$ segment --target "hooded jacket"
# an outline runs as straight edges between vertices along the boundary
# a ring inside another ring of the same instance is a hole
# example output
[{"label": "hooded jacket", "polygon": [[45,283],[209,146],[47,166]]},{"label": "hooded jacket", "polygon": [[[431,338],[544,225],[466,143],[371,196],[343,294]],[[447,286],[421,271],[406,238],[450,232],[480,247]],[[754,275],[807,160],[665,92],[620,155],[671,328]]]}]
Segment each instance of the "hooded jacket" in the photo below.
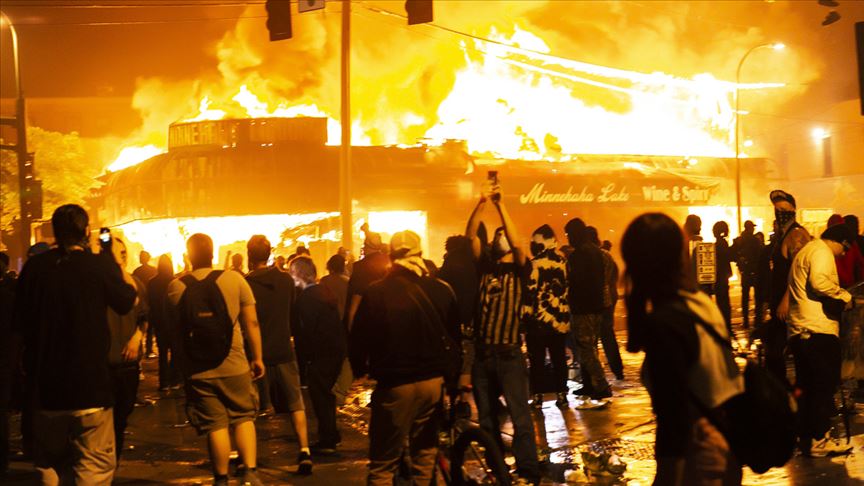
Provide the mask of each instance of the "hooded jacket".
[{"label": "hooded jacket", "polygon": [[287,274],[274,267],[251,271],[246,277],[255,298],[257,315],[260,324],[263,358],[266,365],[270,366],[295,360],[295,356],[291,342],[291,313],[295,298],[295,285],[293,279]]}]

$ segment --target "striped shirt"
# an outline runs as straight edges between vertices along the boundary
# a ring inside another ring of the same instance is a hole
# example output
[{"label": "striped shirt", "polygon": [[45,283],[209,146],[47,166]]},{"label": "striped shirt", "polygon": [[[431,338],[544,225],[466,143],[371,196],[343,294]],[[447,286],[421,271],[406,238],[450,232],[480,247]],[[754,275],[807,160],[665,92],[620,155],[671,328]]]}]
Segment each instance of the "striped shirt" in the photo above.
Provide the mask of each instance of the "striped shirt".
[{"label": "striped shirt", "polygon": [[477,337],[478,341],[488,344],[520,344],[519,334],[520,328],[519,314],[521,306],[523,278],[522,271],[515,263],[503,263],[491,264],[481,276],[479,298]]}]

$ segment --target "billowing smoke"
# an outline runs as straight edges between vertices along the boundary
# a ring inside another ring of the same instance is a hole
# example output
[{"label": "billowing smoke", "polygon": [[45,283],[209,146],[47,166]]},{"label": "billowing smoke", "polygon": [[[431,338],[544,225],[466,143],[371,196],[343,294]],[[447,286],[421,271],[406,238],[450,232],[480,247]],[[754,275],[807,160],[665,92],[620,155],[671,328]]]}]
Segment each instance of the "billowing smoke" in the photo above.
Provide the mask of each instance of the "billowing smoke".
[{"label": "billowing smoke", "polygon": [[[352,3],[352,110],[355,124],[371,144],[414,143],[439,122],[439,108],[453,90],[459,73],[477,59],[482,44],[469,36],[509,38],[521,29],[544,41],[553,56],[643,73],[662,71],[679,79],[710,72],[717,79],[734,82],[737,63],[750,47],[781,40],[790,46],[784,52],[754,51],[742,72],[742,82],[782,82],[785,88],[746,91],[747,110],[768,111],[803,93],[823,68],[817,55],[801,46],[812,45],[813,23],[818,21],[809,2],[625,2],[501,1],[435,2],[435,23],[448,29],[424,25],[408,26],[405,19],[386,13],[404,14],[402,1]],[[262,4],[248,7],[241,20],[213,47],[213,69],[194,80],[141,79],[133,103],[142,114],[143,126],[128,142],[164,146],[168,123],[196,115],[203,96],[229,116],[246,116],[247,111],[233,99],[243,84],[272,110],[279,106],[312,105],[334,118],[339,116],[339,53],[341,2],[329,2],[325,11],[293,15],[294,39],[269,43]],[[626,114],[632,107],[630,96],[601,87],[556,79],[589,109]],[[557,136],[535,136],[529,142],[544,145],[546,152],[559,147]]]}]

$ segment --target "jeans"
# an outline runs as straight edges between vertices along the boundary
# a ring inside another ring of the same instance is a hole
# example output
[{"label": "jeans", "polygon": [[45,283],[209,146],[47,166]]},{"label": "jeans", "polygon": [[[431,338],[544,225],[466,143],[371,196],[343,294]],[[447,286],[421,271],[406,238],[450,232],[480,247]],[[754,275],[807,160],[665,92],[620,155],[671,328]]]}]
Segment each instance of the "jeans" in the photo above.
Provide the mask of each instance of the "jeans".
[{"label": "jeans", "polygon": [[785,322],[781,321],[778,318],[773,317],[768,321],[754,331],[754,336],[762,339],[764,347],[765,359],[765,369],[773,374],[783,383],[788,383],[786,375],[786,359],[787,327]]},{"label": "jeans", "polygon": [[597,345],[602,319],[602,314],[581,314],[573,316],[572,327],[580,361],[584,394],[590,395],[608,391],[610,387],[607,381],[598,356]]},{"label": "jeans", "polygon": [[75,411],[57,412],[34,411],[35,451],[35,465],[41,476],[41,485],[46,486],[54,486],[72,484],[100,486],[110,486],[115,472],[116,462],[114,435],[112,430],[113,418],[112,409],[109,408],[78,416]]},{"label": "jeans", "polygon": [[623,365],[614,328],[614,305],[603,311],[603,317],[600,328],[600,338],[609,367],[618,380],[623,379]]},{"label": "jeans", "polygon": [[403,450],[407,444],[411,462],[412,484],[428,485],[432,482],[438,445],[438,434],[440,407],[444,379],[439,377],[392,387],[377,386],[372,395],[371,402],[371,417],[369,429],[369,475],[367,481],[368,486],[392,486],[401,462]]},{"label": "jeans", "polygon": [[[755,295],[754,277],[748,277],[742,276],[741,286],[742,292],[741,298],[742,318],[742,322],[745,329],[749,328],[749,314],[750,292],[753,288]],[[759,323],[758,317],[759,307],[758,299],[753,299],[757,301],[754,312],[754,321],[757,326]]]},{"label": "jeans", "polygon": [[157,345],[159,350],[158,361],[159,388],[169,387],[179,383],[180,379],[174,354],[174,347],[171,338],[163,333],[157,332],[156,337]]},{"label": "jeans", "polygon": [[545,361],[547,349],[549,353],[553,368],[554,392],[567,392],[566,384],[568,371],[566,361],[565,344],[567,335],[558,332],[548,326],[537,326],[526,333],[526,342],[529,354],[530,370],[530,386],[533,394],[544,393],[543,387],[546,372]]},{"label": "jeans", "polygon": [[806,439],[821,439],[831,427],[831,418],[835,413],[834,395],[840,383],[841,352],[839,337],[826,334],[812,334],[806,339],[799,335],[790,338],[789,342],[795,362],[796,386],[801,392],[799,400],[799,437]]},{"label": "jeans", "polygon": [[139,369],[136,363],[135,365],[112,368],[111,373],[112,389],[115,401],[113,415],[114,420],[115,448],[118,462],[122,451],[124,442],[124,433],[128,423],[128,418],[134,410],[139,383]]},{"label": "jeans", "polygon": [[323,372],[311,363],[307,369],[307,384],[312,407],[316,416],[318,425],[318,437],[319,445],[323,447],[335,447],[337,443],[341,442],[341,436],[337,428],[336,419],[336,398],[333,389],[337,377],[330,373]]},{"label": "jeans", "polygon": [[731,318],[731,303],[729,295],[729,285],[728,278],[724,279],[720,278],[715,285],[715,295],[716,303],[724,319],[726,326],[730,333],[730,337],[735,335],[732,333]]},{"label": "jeans", "polygon": [[478,412],[480,426],[498,443],[500,450],[504,451],[497,408],[499,395],[504,396],[514,429],[512,447],[519,476],[528,480],[539,480],[540,476],[534,426],[528,402],[527,369],[520,349],[517,345],[491,349],[478,343],[472,373],[473,391]]}]

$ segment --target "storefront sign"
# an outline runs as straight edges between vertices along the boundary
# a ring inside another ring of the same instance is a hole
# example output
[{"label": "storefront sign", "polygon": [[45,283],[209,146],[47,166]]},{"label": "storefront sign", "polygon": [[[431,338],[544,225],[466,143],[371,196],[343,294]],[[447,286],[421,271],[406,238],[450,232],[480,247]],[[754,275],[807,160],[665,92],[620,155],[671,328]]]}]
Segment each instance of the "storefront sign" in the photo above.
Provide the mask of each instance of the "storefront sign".
[{"label": "storefront sign", "polygon": [[627,185],[611,182],[601,185],[594,185],[570,186],[564,191],[547,190],[545,182],[538,182],[528,191],[519,195],[520,204],[600,203],[660,203],[683,204],[708,204],[712,191],[707,188],[673,184],[667,185],[652,184],[648,185]]}]

